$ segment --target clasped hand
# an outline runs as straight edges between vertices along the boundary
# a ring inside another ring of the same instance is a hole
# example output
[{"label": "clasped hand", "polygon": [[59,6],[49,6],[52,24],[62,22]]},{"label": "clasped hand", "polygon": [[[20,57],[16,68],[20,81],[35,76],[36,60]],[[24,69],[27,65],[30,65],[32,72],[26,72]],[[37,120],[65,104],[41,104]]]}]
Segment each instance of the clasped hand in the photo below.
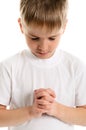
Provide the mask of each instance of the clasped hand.
[{"label": "clasped hand", "polygon": [[56,97],[55,93],[52,89],[48,88],[48,89],[41,88],[34,91],[34,96],[33,105],[31,109],[32,115],[35,117],[39,117],[43,115],[44,114],[51,115],[49,116],[54,116],[54,115],[56,108],[56,103],[55,99]]}]

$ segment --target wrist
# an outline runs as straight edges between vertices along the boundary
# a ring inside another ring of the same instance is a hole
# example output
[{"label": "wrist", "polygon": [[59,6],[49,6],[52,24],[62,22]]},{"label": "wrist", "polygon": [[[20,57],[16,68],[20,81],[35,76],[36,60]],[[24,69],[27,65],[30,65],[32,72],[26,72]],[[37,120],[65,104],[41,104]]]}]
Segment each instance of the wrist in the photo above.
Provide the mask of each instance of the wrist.
[{"label": "wrist", "polygon": [[28,120],[33,120],[31,119],[35,118],[33,113],[32,110],[32,106],[28,106],[30,107],[27,107],[28,115]]},{"label": "wrist", "polygon": [[60,120],[66,123],[73,124],[72,119],[73,121],[72,116],[72,115],[75,109],[71,107],[69,107],[59,103],[56,103],[56,108],[55,115],[54,116]]},{"label": "wrist", "polygon": [[65,115],[65,110],[64,111],[65,107],[64,109],[64,105],[61,104],[56,102],[55,104],[54,117],[55,117],[61,120]]}]

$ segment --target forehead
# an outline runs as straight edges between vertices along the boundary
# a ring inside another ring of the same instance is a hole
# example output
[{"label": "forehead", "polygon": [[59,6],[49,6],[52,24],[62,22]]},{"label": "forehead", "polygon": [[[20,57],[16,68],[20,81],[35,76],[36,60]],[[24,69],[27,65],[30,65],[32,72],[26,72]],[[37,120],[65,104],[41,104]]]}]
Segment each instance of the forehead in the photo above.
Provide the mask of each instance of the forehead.
[{"label": "forehead", "polygon": [[61,29],[56,28],[52,29],[52,32],[48,27],[44,26],[43,27],[32,25],[28,25],[30,26],[25,25],[24,28],[24,29],[26,33],[26,34],[30,35],[29,34],[36,36],[43,37],[47,36],[45,37],[56,35],[61,32]]}]

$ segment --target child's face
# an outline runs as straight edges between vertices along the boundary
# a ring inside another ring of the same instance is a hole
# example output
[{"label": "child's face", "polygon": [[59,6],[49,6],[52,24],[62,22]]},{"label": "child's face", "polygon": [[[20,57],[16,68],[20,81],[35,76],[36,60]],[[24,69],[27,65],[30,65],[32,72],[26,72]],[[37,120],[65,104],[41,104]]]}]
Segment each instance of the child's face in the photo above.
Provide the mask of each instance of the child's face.
[{"label": "child's face", "polygon": [[22,31],[25,36],[26,41],[28,46],[33,54],[39,58],[44,59],[51,57],[54,53],[59,44],[60,39],[63,32],[62,28],[61,30],[59,30],[55,29],[51,32],[46,29],[46,27],[41,28],[39,27],[33,26],[29,26],[29,27],[25,25],[23,27],[22,25],[20,26]]}]

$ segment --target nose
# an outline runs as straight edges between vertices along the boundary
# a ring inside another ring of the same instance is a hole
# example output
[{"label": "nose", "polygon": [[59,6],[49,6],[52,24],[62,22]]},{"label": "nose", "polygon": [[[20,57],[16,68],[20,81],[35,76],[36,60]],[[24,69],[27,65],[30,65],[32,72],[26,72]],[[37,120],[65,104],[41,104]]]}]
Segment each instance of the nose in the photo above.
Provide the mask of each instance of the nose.
[{"label": "nose", "polygon": [[40,51],[42,51],[46,52],[48,49],[48,41],[46,40],[42,40],[41,42],[40,40],[39,46],[40,47],[38,47]]}]

